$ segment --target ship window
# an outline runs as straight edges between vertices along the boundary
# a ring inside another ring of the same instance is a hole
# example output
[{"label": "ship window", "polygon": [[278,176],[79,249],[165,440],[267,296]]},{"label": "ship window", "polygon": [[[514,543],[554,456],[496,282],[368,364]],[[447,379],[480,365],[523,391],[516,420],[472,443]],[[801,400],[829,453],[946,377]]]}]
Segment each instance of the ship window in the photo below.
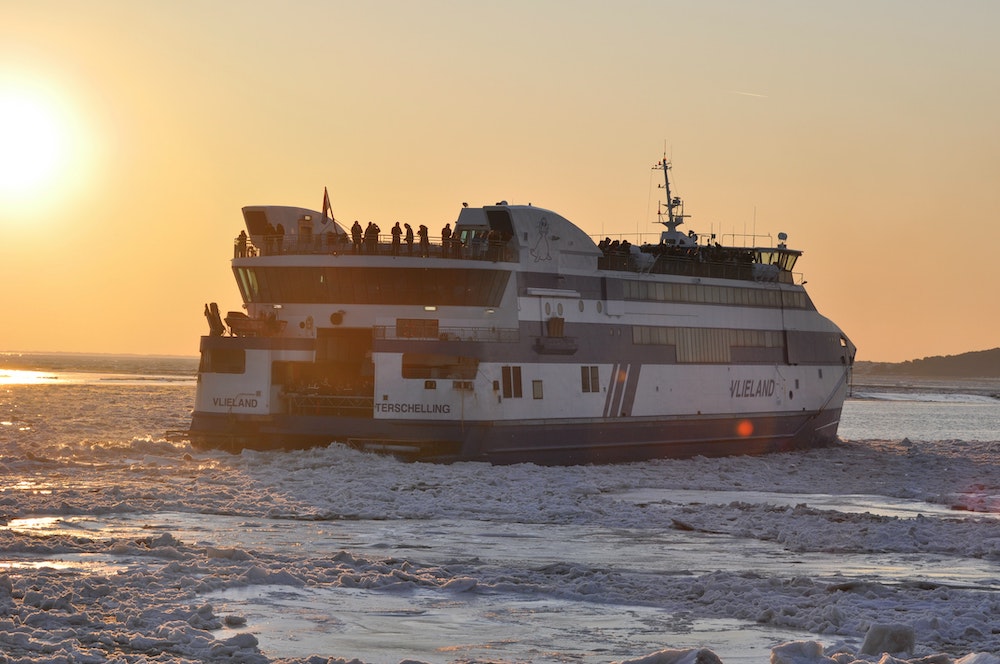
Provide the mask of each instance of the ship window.
[{"label": "ship window", "polygon": [[248,230],[251,235],[264,235],[266,232],[267,217],[266,212],[262,209],[256,209],[250,210],[244,209],[243,212],[246,225]]},{"label": "ship window", "polygon": [[542,380],[533,380],[532,383],[533,399],[543,399],[543,384]]},{"label": "ship window", "polygon": [[207,348],[202,353],[199,370],[202,373],[218,373],[241,374],[245,373],[245,350],[241,348]]},{"label": "ship window", "polygon": [[436,388],[436,381],[434,380],[426,380],[424,383],[424,388],[428,390],[435,390]]},{"label": "ship window", "polygon": [[597,366],[583,366],[581,369],[581,375],[582,391],[585,393],[596,393],[600,391],[599,374]]},{"label": "ship window", "polygon": [[490,229],[499,232],[502,239],[506,241],[514,235],[513,226],[510,211],[506,209],[487,209],[486,212],[487,219]]},{"label": "ship window", "polygon": [[521,366],[502,366],[502,381],[503,389],[502,394],[504,398],[522,398],[522,393]]}]

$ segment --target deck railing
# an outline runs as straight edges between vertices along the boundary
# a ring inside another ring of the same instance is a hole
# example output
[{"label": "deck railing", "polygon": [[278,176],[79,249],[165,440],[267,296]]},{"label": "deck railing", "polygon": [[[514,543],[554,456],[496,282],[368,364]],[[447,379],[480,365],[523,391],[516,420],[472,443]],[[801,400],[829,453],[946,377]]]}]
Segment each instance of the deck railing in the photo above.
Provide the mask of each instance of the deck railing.
[{"label": "deck railing", "polygon": [[353,417],[371,417],[373,410],[374,399],[370,396],[362,396],[350,395],[346,396],[317,393],[301,393],[289,392],[284,395],[286,400],[289,414],[296,415],[307,415]]},{"label": "deck railing", "polygon": [[[237,238],[234,242],[234,258],[279,255],[366,255],[446,258],[498,262],[515,262],[519,260],[518,249],[513,242],[499,243],[475,243],[469,245],[451,241],[446,249],[438,236],[423,250],[416,241],[411,247],[404,242],[396,248],[389,242],[384,242],[385,234],[379,235],[379,241],[373,245],[363,243],[359,249],[345,235],[332,242],[329,234],[313,235],[307,242],[295,235],[264,237],[264,247],[256,246],[250,238]],[[755,281],[761,280],[759,273],[754,271],[752,262],[706,260],[702,258],[680,257],[666,255],[648,256],[648,260],[638,261],[628,252],[610,251],[597,258],[597,268],[603,270],[644,273],[670,274],[703,277]],[[779,275],[767,280],[789,283],[801,282],[801,274],[782,271]],[[705,246],[707,252],[711,247]]]},{"label": "deck railing", "polygon": [[510,243],[499,243],[475,242],[470,245],[452,241],[445,247],[439,237],[429,238],[429,245],[422,249],[417,241],[412,246],[403,242],[395,248],[384,233],[374,245],[363,243],[358,248],[348,239],[336,239],[328,234],[319,234],[307,239],[296,235],[274,236],[264,236],[262,245],[257,245],[248,237],[244,239],[238,236],[234,241],[233,258],[281,255],[367,255],[446,258],[499,262],[509,262],[518,260],[517,249]]},{"label": "deck railing", "polygon": [[486,327],[440,327],[436,337],[416,336],[408,333],[400,334],[397,326],[374,326],[374,339],[417,341],[426,340],[453,341],[506,342],[517,342],[521,337],[518,329]]}]

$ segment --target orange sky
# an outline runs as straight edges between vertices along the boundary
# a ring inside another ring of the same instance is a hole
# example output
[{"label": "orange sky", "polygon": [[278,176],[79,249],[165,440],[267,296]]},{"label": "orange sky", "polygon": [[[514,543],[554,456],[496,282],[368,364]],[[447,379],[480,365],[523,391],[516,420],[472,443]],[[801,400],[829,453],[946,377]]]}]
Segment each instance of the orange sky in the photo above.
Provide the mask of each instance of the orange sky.
[{"label": "orange sky", "polygon": [[319,208],[327,185],[338,220],[424,223],[434,230],[455,219],[461,204],[530,203],[557,211],[593,234],[656,232],[652,166],[666,149],[673,159],[675,184],[697,232],[789,234],[789,244],[806,252],[798,266],[819,309],[839,324],[858,346],[860,360],[892,361],[1000,347],[1000,309],[996,302],[1000,242],[1000,2],[893,1],[543,2],[378,1],[204,2],[0,0],[0,275],[5,287],[0,349],[195,355],[207,326],[201,312],[205,301],[238,310],[240,301],[228,262],[244,204],[283,204]]}]

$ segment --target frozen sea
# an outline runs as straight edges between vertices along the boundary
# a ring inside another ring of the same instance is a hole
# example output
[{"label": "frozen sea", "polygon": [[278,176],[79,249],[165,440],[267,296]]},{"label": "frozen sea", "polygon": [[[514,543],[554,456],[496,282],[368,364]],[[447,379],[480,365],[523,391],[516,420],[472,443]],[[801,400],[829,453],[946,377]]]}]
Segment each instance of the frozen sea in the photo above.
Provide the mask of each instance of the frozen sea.
[{"label": "frozen sea", "polygon": [[194,396],[194,359],[0,353],[0,662],[403,662],[641,662],[647,664],[897,662],[1000,664],[1000,398],[1000,381],[856,381],[840,427],[841,443],[824,449],[757,457],[667,460],[612,466],[568,467],[409,464],[333,446],[300,452],[226,454],[196,451],[164,434],[187,427]]}]

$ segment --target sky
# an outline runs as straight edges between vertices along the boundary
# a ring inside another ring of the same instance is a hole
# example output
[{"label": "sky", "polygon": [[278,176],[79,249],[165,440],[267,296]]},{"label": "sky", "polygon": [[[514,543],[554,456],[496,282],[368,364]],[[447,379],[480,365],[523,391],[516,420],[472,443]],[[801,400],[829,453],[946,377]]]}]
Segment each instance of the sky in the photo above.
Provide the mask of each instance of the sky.
[{"label": "sky", "polygon": [[672,160],[674,189],[685,201],[689,229],[721,235],[787,232],[789,245],[805,252],[796,267],[818,309],[851,336],[861,361],[897,361],[1000,347],[997,265],[1000,251],[1000,4],[991,0],[695,1],[317,1],[0,0],[0,278],[4,283],[0,350],[197,355],[206,301],[231,311],[241,304],[229,263],[245,205],[278,204],[320,209],[327,186],[337,220],[390,226],[397,220],[439,228],[457,217],[461,204],[528,203],[554,210],[595,236],[657,232],[654,164],[666,154]]}]

